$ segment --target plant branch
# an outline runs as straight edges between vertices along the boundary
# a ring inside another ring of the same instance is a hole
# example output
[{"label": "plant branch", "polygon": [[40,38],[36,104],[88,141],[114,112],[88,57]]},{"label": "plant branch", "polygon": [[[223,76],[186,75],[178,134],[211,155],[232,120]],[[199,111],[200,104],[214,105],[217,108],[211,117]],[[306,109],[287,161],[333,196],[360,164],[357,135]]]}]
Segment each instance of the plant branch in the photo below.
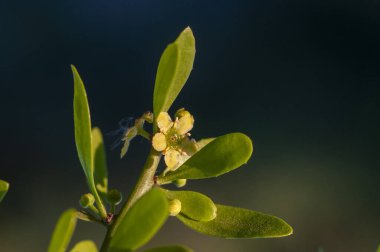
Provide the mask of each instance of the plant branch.
[{"label": "plant branch", "polygon": [[161,157],[161,154],[152,148],[143,167],[142,172],[130,196],[123,206],[119,213],[116,217],[113,223],[110,225],[100,251],[101,252],[108,252],[109,248],[110,242],[115,232],[128,211],[139,198],[153,187],[154,183],[153,176],[154,178],[155,173]]}]

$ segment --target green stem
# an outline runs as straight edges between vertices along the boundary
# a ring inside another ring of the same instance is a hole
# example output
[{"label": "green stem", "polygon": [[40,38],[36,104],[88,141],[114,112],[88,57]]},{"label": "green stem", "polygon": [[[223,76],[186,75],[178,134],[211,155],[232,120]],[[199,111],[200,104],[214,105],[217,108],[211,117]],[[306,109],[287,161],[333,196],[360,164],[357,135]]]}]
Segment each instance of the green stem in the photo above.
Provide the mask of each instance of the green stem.
[{"label": "green stem", "polygon": [[107,212],[101,200],[94,184],[90,184],[90,188],[95,198],[95,202],[100,215],[103,220],[105,220],[107,216]]},{"label": "green stem", "polygon": [[99,211],[98,210],[94,205],[90,205],[89,208],[95,215],[99,215]]},{"label": "green stem", "polygon": [[113,236],[114,236],[115,232],[128,211],[132,206],[139,198],[153,187],[154,183],[154,179],[155,173],[161,157],[161,154],[152,148],[148,156],[137,183],[132,192],[128,200],[124,204],[121,209],[119,214],[115,218],[113,223],[109,227],[105,239],[99,252],[108,252],[110,243]]},{"label": "green stem", "polygon": [[110,212],[111,214],[115,214],[116,205],[115,204],[111,204],[110,208]]}]

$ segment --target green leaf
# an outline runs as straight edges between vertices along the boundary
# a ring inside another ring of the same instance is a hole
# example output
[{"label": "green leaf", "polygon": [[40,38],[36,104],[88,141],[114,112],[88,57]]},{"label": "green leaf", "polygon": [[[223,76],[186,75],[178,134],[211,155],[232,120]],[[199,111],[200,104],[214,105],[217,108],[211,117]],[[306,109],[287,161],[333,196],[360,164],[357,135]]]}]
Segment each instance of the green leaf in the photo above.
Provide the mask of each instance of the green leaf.
[{"label": "green leaf", "polygon": [[74,246],[70,251],[71,252],[97,252],[98,250],[96,245],[93,241],[89,240],[83,240],[85,241],[81,241]]},{"label": "green leaf", "polygon": [[1,202],[7,193],[9,189],[9,183],[5,181],[1,180],[0,181],[0,202]]},{"label": "green leaf", "polygon": [[94,178],[96,187],[99,192],[104,196],[105,196],[108,190],[108,174],[107,169],[105,149],[102,134],[99,128],[96,127],[92,129],[92,149],[94,161]]},{"label": "green leaf", "polygon": [[172,172],[168,172],[165,176],[161,175],[158,179],[159,184],[179,179],[201,179],[213,177],[216,177],[235,169],[246,163],[249,159],[252,153],[253,149],[252,143],[249,137],[241,133],[231,133],[219,137],[207,144],[190,158],[176,170]]},{"label": "green leaf", "polygon": [[166,246],[153,248],[145,250],[143,251],[146,252],[193,252],[193,250],[184,246],[176,245],[172,245],[174,246]]},{"label": "green leaf", "polygon": [[177,39],[173,43],[169,44],[161,56],[156,75],[154,94],[153,99],[153,106],[154,118],[157,118],[158,114],[163,111],[167,112],[186,82],[192,69],[195,56],[195,40],[191,29],[188,27],[183,30]]},{"label": "green leaf", "polygon": [[124,217],[116,228],[115,233],[110,243],[111,252],[134,250],[140,247],[149,241],[161,227],[168,217],[168,203],[164,193],[160,190],[156,188],[153,188],[139,199],[131,208]]},{"label": "green leaf", "polygon": [[75,137],[76,145],[79,159],[86,175],[90,183],[93,183],[93,167],[92,148],[91,123],[89,107],[88,103],[87,96],[84,85],[75,67],[71,65],[74,79],[74,115]]},{"label": "green leaf", "polygon": [[181,201],[181,214],[182,214],[191,219],[199,221],[209,221],[213,219],[217,216],[217,209],[215,205],[212,200],[208,197],[200,193],[191,191],[175,191],[163,190],[166,192],[167,196],[170,200],[177,199]]},{"label": "green leaf", "polygon": [[97,206],[100,212],[101,217],[106,219],[106,211],[99,197],[97,190],[95,186],[94,175],[94,165],[92,145],[91,121],[87,95],[83,83],[75,67],[73,65],[71,66],[72,70],[74,79],[74,117],[75,139],[78,155],[81,164],[85,174],[90,190],[93,194],[95,198]]},{"label": "green leaf", "polygon": [[379,244],[377,251],[378,252],[380,252],[380,246]]},{"label": "green leaf", "polygon": [[185,225],[203,234],[225,238],[268,238],[288,236],[293,233],[293,229],[286,222],[279,218],[250,210],[222,205],[217,205],[217,217],[213,220],[206,222],[195,221],[180,215],[177,216]]},{"label": "green leaf", "polygon": [[48,250],[48,252],[62,252],[66,251],[66,249],[70,241],[76,226],[77,220],[77,213],[75,209],[68,209],[61,215],[55,227],[51,240]]}]

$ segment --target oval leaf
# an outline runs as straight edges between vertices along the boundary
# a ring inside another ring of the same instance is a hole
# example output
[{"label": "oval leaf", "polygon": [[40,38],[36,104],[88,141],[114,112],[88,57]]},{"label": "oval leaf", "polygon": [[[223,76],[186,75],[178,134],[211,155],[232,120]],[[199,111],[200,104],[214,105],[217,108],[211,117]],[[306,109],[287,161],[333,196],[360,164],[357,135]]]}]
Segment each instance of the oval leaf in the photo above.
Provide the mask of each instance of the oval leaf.
[{"label": "oval leaf", "polygon": [[187,27],[173,43],[169,44],[161,56],[157,71],[153,99],[153,106],[154,118],[157,118],[158,114],[163,111],[167,112],[186,82],[192,69],[195,56],[195,40],[190,27]]},{"label": "oval leaf", "polygon": [[178,215],[177,216],[181,221],[189,227],[203,234],[225,238],[266,238],[287,236],[293,233],[293,230],[286,222],[279,218],[261,213],[246,209],[239,208],[221,205],[217,205],[217,217],[213,220],[206,222],[194,221],[184,216]]},{"label": "oval leaf", "polygon": [[7,193],[9,189],[9,183],[5,181],[1,180],[0,181],[0,202],[1,202]]},{"label": "oval leaf", "polygon": [[215,218],[217,214],[217,209],[215,205],[212,200],[208,197],[200,193],[191,191],[173,191],[165,190],[167,196],[170,200],[177,199],[181,201],[181,214],[182,214],[191,219],[199,221],[209,221]]},{"label": "oval leaf", "polygon": [[140,247],[150,240],[165,222],[168,216],[168,203],[164,193],[160,190],[156,188],[153,188],[139,199],[131,208],[124,217],[116,229],[110,244],[111,251],[123,251],[134,250]]},{"label": "oval leaf", "polygon": [[153,248],[146,250],[143,251],[145,252],[193,252],[193,250],[184,246],[180,245],[182,246],[176,245],[172,245],[174,246],[165,246],[161,247]]},{"label": "oval leaf", "polygon": [[73,249],[70,250],[70,252],[97,252],[98,250],[94,242],[90,240],[85,240],[76,244]]},{"label": "oval leaf", "polygon": [[55,227],[51,240],[48,250],[48,252],[62,252],[66,251],[66,249],[70,241],[76,226],[77,220],[77,214],[75,209],[68,209],[61,215]]},{"label": "oval leaf", "polygon": [[92,129],[92,150],[93,154],[94,172],[94,178],[96,187],[99,192],[104,196],[105,196],[108,190],[108,174],[107,169],[105,149],[102,134],[99,128],[96,127]]},{"label": "oval leaf", "polygon": [[219,137],[207,144],[190,158],[176,170],[172,172],[168,172],[165,176],[161,175],[158,179],[158,183],[163,183],[179,179],[201,179],[213,177],[216,177],[235,169],[246,163],[249,159],[252,153],[253,149],[252,143],[249,137],[241,133],[231,133]]}]

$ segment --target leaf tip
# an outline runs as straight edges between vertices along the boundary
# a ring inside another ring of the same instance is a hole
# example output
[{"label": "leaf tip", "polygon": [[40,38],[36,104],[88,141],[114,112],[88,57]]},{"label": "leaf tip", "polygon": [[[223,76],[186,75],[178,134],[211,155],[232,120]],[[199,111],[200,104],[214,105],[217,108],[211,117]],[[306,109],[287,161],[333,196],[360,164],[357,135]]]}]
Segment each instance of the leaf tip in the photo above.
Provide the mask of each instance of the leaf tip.
[{"label": "leaf tip", "polygon": [[77,71],[76,67],[72,64],[70,64],[70,67],[73,73],[77,72]]},{"label": "leaf tip", "polygon": [[294,229],[288,224],[288,228],[289,230],[288,235],[292,235],[294,233]]},{"label": "leaf tip", "polygon": [[246,158],[243,164],[248,164],[248,162],[250,159],[253,153],[254,149],[253,143],[252,139],[248,136],[242,133],[238,132],[236,133],[231,133],[231,135],[234,135],[241,139],[240,140],[240,141],[242,145],[246,150]]},{"label": "leaf tip", "polygon": [[[191,28],[188,25],[180,34],[173,44],[176,45],[177,45],[181,44],[186,43],[187,45],[192,47],[194,51],[194,56],[195,54],[195,38]],[[193,67],[193,65],[191,65],[191,70]]]},{"label": "leaf tip", "polygon": [[282,221],[283,227],[283,231],[280,236],[289,236],[293,234],[294,232],[293,228],[285,221],[281,219],[280,220]]},{"label": "leaf tip", "polygon": [[191,30],[190,26],[187,26],[183,31],[183,32],[187,32],[192,33],[192,28]]},{"label": "leaf tip", "polygon": [[4,191],[8,191],[10,186],[11,185],[7,182],[3,180],[0,180],[0,186],[1,184],[0,189]]},{"label": "leaf tip", "polygon": [[74,85],[75,87],[78,83],[79,85],[78,78],[80,81],[80,77],[78,72],[75,66],[71,64],[70,66],[71,68],[74,80]]}]

